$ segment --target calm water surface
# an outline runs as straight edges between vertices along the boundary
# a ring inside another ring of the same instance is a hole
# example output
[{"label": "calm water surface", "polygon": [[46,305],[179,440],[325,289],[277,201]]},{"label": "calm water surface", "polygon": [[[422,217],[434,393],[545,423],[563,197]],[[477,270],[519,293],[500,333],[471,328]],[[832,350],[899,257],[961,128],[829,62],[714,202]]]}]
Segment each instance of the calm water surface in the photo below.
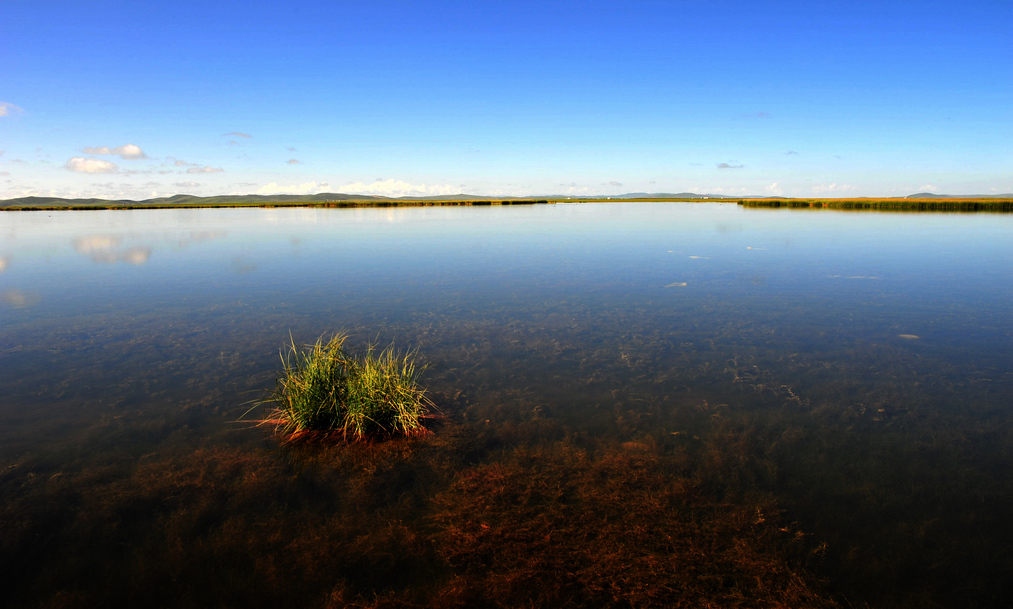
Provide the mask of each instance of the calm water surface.
[{"label": "calm water surface", "polygon": [[[17,606],[155,605],[160,606],[424,606],[428,603],[482,604],[476,588],[496,591],[502,605],[670,606],[685,601],[675,546],[615,549],[617,574],[608,591],[576,567],[552,567],[544,556],[588,556],[604,551],[603,538],[567,528],[584,545],[551,547],[551,532],[572,525],[576,507],[631,525],[615,536],[663,536],[652,498],[681,491],[665,514],[752,514],[729,532],[702,516],[685,517],[725,541],[748,539],[767,563],[730,558],[705,594],[730,605],[761,593],[754,580],[786,569],[808,583],[812,604],[895,606],[1009,606],[1013,568],[1013,399],[1013,215],[755,211],[730,204],[604,203],[480,208],[154,210],[0,213],[0,502],[3,531],[0,599]],[[430,439],[373,446],[281,448],[249,408],[274,383],[280,347],[343,329],[355,342],[416,346],[430,364],[425,380],[443,415]],[[594,485],[626,467],[653,473],[613,498],[617,482]],[[560,568],[574,580],[547,597],[544,582],[558,582]],[[516,536],[533,525],[546,526],[544,542]]]}]

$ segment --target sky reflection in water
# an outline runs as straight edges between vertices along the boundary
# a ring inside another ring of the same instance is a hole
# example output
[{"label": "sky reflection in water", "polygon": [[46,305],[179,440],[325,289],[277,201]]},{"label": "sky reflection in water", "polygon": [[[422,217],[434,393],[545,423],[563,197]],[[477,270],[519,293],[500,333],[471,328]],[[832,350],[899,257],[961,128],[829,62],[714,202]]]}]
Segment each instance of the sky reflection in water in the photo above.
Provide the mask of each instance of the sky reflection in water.
[{"label": "sky reflection in water", "polygon": [[[96,347],[111,330],[130,332],[132,320],[152,315],[171,326],[209,333],[204,342],[195,335],[179,347],[209,353],[218,341],[242,354],[253,345],[285,343],[289,331],[305,341],[343,326],[360,331],[360,338],[424,340],[453,351],[442,339],[438,324],[484,324],[492,335],[522,323],[528,338],[547,331],[576,350],[611,348],[631,331],[648,332],[694,344],[719,338],[743,350],[836,352],[881,343],[930,351],[946,361],[970,357],[984,366],[1008,365],[1012,287],[1008,272],[1013,256],[1010,218],[993,215],[798,213],[743,209],[731,204],[625,204],[605,203],[514,208],[250,209],[13,213],[1,215],[0,326],[9,338],[54,335],[76,323],[103,330],[81,339]],[[54,358],[47,369],[53,382],[75,364]],[[4,366],[5,386],[16,386],[20,366]],[[638,358],[659,358],[658,345],[644,344]],[[157,323],[148,320],[145,332],[157,332]],[[457,356],[440,353],[444,365]],[[222,337],[223,324],[237,329]]]},{"label": "sky reflection in water", "polygon": [[[906,480],[933,475],[932,462],[903,451],[949,454],[986,472],[1004,449],[987,430],[1003,428],[1013,376],[1013,280],[1013,217],[1000,215],[801,212],[744,209],[732,204],[604,203],[491,208],[253,209],[3,213],[0,224],[0,458],[12,463],[32,453],[58,469],[200,444],[270,446],[265,430],[239,427],[234,422],[273,381],[279,347],[344,328],[360,343],[373,340],[418,346],[430,361],[429,384],[451,422],[506,426],[548,419],[572,432],[676,455],[740,425],[773,433],[766,454],[779,474],[750,484],[774,495],[793,516],[840,547],[899,529],[895,522],[868,531],[827,509],[827,497],[811,490],[826,470],[805,459],[807,436],[859,450],[836,469],[869,477],[867,488],[891,488],[903,464]],[[871,562],[850,561],[843,549],[835,565],[837,581],[857,580]],[[931,444],[958,431],[971,441]],[[873,474],[862,452],[887,469]],[[1009,485],[1007,472],[992,477],[994,484]],[[994,489],[981,491],[1009,501],[1008,493]]]}]

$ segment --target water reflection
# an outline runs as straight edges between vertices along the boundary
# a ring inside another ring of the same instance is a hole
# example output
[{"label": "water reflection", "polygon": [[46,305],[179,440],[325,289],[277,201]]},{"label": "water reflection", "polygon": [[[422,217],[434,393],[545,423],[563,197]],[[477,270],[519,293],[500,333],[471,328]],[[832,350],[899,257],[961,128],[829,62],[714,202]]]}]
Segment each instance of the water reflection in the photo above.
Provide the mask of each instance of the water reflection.
[{"label": "water reflection", "polygon": [[105,252],[115,247],[120,243],[118,238],[103,236],[91,236],[77,239],[73,242],[74,247],[78,252],[86,255],[90,255],[94,252]]},{"label": "water reflection", "polygon": [[106,236],[90,236],[74,240],[73,247],[77,252],[87,256],[94,262],[104,264],[110,264],[121,262],[133,265],[144,265],[151,256],[151,247],[134,246],[126,248],[119,248],[122,238]]},{"label": "water reflection", "polygon": [[240,275],[243,275],[251,273],[257,270],[258,266],[257,264],[246,259],[240,256],[235,256],[232,260],[231,267],[233,272]]},{"label": "water reflection", "polygon": [[[15,584],[0,588],[0,605],[121,604],[124,593],[140,604],[310,605],[326,597],[335,606],[599,605],[672,606],[684,601],[678,589],[733,605],[834,606],[828,595],[880,605],[996,606],[1013,591],[996,574],[1013,568],[1013,531],[1006,508],[1013,499],[1009,397],[1013,389],[1013,291],[1004,262],[1013,259],[1013,218],[834,214],[744,214],[735,204],[549,205],[538,208],[326,210],[188,210],[0,216],[0,252],[17,261],[0,278],[5,315],[0,315],[0,512],[0,568]],[[377,340],[417,346],[432,365],[425,378],[445,417],[428,441],[278,451],[270,435],[234,422],[275,381],[279,347],[343,328],[362,344]]]},{"label": "water reflection", "polygon": [[177,248],[182,248],[189,247],[193,245],[202,244],[221,239],[224,239],[227,235],[227,231],[195,231],[190,233],[187,237],[178,239],[175,243]]},{"label": "water reflection", "polygon": [[37,293],[30,291],[26,292],[19,289],[9,289],[0,292],[0,299],[9,306],[20,309],[30,307],[38,304],[41,298]]}]

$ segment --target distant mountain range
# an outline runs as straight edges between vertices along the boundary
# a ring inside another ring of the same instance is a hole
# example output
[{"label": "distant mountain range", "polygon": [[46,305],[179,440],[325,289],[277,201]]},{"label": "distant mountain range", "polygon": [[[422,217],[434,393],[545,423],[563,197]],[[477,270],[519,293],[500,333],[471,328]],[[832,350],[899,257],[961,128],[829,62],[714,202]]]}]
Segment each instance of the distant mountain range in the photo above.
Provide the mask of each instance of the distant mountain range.
[{"label": "distant mountain range", "polygon": [[925,192],[909,195],[904,198],[921,199],[935,198],[954,199],[977,199],[1000,198],[1013,198],[1013,193],[985,195],[961,195],[939,194]]},{"label": "distant mountain range", "polygon": [[[752,195],[734,196],[717,194],[679,193],[648,193],[638,192],[613,195],[598,195],[588,196],[559,194],[531,197],[501,196],[495,197],[464,194],[417,197],[391,197],[338,193],[321,193],[310,195],[227,195],[204,197],[184,194],[143,200],[113,200],[93,198],[73,199],[54,197],[24,197],[0,201],[0,208],[7,207],[96,207],[179,206],[266,205],[276,203],[374,202],[379,203],[405,201],[484,201],[541,199],[554,200],[598,200],[673,199],[690,200],[713,199],[791,199],[787,197],[776,197]],[[1013,198],[1013,193],[997,195],[952,195],[928,193],[915,193],[904,198],[945,198],[962,199]]]},{"label": "distant mountain range", "polygon": [[374,202],[421,201],[482,201],[546,199],[556,200],[577,199],[606,199],[671,198],[702,199],[729,198],[718,195],[702,195],[691,193],[634,193],[611,196],[588,196],[554,195],[534,197],[501,196],[495,197],[465,194],[452,195],[391,197],[338,193],[320,193],[311,195],[227,195],[204,197],[192,195],[179,195],[141,200],[111,200],[94,198],[74,199],[55,197],[24,197],[0,201],[0,207],[93,207],[142,206],[176,206],[252,205],[277,203]]},{"label": "distant mountain range", "polygon": [[51,207],[124,206],[164,205],[166,206],[252,204],[294,202],[359,201],[390,200],[386,198],[364,195],[352,195],[333,193],[322,193],[314,195],[226,195],[206,197],[191,195],[179,195],[141,200],[129,200],[125,199],[111,200],[94,198],[80,199],[73,199],[54,197],[24,197],[0,201],[0,207]]}]

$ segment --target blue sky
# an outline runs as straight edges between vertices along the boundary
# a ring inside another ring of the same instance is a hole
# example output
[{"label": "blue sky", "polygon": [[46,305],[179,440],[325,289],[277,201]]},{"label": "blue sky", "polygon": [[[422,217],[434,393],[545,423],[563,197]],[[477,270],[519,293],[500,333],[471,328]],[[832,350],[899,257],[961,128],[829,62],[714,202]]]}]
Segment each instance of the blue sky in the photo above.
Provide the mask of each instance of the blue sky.
[{"label": "blue sky", "polygon": [[351,192],[397,195],[469,193],[486,195],[609,194],[646,191],[803,196],[895,196],[924,190],[960,194],[1013,193],[1013,2],[997,2],[387,2],[215,3],[0,1],[0,198],[37,195],[143,198],[175,194]]}]

